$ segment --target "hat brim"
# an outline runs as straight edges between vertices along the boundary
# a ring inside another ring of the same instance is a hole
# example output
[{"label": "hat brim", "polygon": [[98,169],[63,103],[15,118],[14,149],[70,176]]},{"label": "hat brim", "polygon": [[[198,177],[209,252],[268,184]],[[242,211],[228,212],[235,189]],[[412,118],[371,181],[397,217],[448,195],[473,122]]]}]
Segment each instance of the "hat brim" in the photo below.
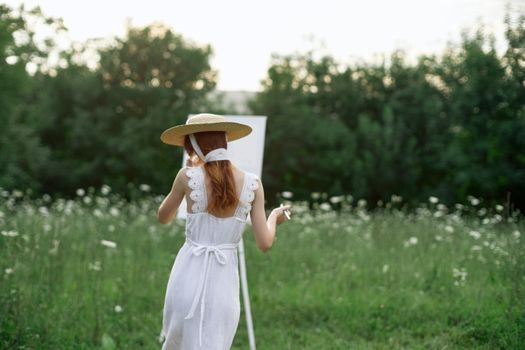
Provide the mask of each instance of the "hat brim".
[{"label": "hat brim", "polygon": [[209,131],[222,131],[226,132],[228,142],[236,140],[246,136],[252,132],[252,128],[248,125],[234,122],[216,122],[218,123],[195,124],[188,124],[180,125],[167,129],[161,134],[160,138],[162,142],[171,145],[180,146],[184,146],[184,140],[185,136],[194,133]]}]

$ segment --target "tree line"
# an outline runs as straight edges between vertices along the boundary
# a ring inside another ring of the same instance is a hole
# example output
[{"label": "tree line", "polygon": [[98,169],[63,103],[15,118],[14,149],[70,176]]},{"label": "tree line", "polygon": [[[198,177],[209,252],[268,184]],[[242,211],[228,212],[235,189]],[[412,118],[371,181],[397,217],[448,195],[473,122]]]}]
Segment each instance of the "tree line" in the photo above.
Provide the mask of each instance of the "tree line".
[{"label": "tree line", "polygon": [[[315,51],[290,55],[274,55],[266,77],[261,83],[262,91],[249,103],[253,113],[268,116],[263,177],[269,202],[278,201],[280,191],[292,191],[295,199],[311,199],[312,192],[323,192],[331,196],[346,194],[365,199],[374,205],[379,201],[388,201],[394,193],[409,203],[424,201],[430,196],[436,196],[444,203],[463,202],[469,195],[500,203],[508,201],[521,208],[525,207],[525,15],[505,16],[505,51],[499,54],[493,36],[482,29],[464,32],[459,43],[450,43],[442,53],[418,56],[416,63],[410,63],[404,51],[398,49],[378,63],[367,62],[344,64]],[[50,57],[57,56],[54,37],[67,30],[59,19],[47,17],[38,8],[31,10],[0,5],[0,119],[0,187],[7,189],[31,189],[32,194],[73,195],[78,187],[110,185],[115,191],[130,192],[130,185],[149,184],[154,193],[166,193],[181,164],[182,149],[160,144],[159,135],[166,127],[184,122],[188,114],[201,112],[232,113],[236,111],[206,97],[216,88],[217,72],[209,63],[214,49],[209,45],[198,45],[160,24],[137,28],[128,25],[126,36],[97,45],[87,41],[58,52],[58,64],[50,65]],[[31,24],[37,18],[55,31],[43,47],[36,42]],[[98,58],[93,68],[82,57],[94,53]]]}]

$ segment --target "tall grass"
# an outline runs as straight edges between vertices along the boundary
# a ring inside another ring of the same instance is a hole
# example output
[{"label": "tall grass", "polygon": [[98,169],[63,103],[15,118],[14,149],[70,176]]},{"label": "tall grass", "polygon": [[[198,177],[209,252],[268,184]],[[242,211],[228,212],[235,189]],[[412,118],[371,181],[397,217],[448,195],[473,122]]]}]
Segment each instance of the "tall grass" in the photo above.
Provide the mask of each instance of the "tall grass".
[{"label": "tall grass", "polygon": [[[330,198],[311,209],[304,202],[293,202],[293,220],[279,226],[278,239],[268,253],[256,250],[251,227],[244,234],[251,303],[258,349],[523,349],[525,342],[525,226],[519,215],[504,216],[504,207],[483,208],[483,202],[472,197],[470,203],[448,208],[433,197],[414,211],[407,212],[397,196],[374,212],[367,211],[365,201],[355,202],[349,196]],[[128,203],[105,186],[100,190],[79,190],[76,200],[52,199],[48,196],[31,201],[20,191],[0,193],[0,349],[158,349],[165,289],[173,261],[184,239],[184,221],[175,221],[169,226],[156,222],[156,210],[162,198],[148,195],[145,185],[143,198]],[[233,349],[248,349],[248,342],[245,321],[242,314]]]}]

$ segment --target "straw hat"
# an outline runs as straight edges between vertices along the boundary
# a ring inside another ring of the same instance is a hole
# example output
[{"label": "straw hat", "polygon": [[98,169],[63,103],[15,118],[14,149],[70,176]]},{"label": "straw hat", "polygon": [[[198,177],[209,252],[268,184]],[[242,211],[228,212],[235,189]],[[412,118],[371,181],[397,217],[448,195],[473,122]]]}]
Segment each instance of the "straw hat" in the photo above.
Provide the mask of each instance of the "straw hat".
[{"label": "straw hat", "polygon": [[199,114],[193,115],[187,120],[186,124],[175,126],[165,130],[160,137],[162,141],[167,144],[179,146],[184,146],[184,137],[187,135],[200,132],[211,131],[226,131],[227,142],[239,139],[246,136],[252,132],[252,128],[248,125],[240,123],[227,121],[224,116],[206,113]]}]

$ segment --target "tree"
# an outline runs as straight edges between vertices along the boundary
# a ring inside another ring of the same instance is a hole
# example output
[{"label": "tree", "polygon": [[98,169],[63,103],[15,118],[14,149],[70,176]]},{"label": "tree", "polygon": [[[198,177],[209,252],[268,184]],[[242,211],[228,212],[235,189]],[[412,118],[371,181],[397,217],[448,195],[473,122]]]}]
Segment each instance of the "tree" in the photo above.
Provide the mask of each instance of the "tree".
[{"label": "tree", "polygon": [[[151,185],[154,191],[163,192],[171,185],[170,175],[176,175],[183,150],[160,143],[160,134],[167,127],[184,122],[189,113],[194,113],[205,104],[205,96],[215,86],[216,72],[209,66],[209,59],[212,52],[209,46],[199,47],[164,26],[156,24],[142,28],[128,27],[125,39],[117,38],[109,44],[97,48],[99,59],[95,69],[90,69],[87,64],[77,59],[89,50],[88,43],[73,47],[61,53],[61,58],[67,63],[60,67],[56,67],[53,74],[38,74],[34,79],[33,104],[28,107],[28,113],[38,113],[45,122],[40,123],[37,132],[43,143],[52,152],[42,176],[42,182],[46,191],[65,194],[72,193],[79,187],[110,185],[117,191],[126,192],[130,183],[146,183]],[[174,160],[169,157],[170,151],[175,155]]]},{"label": "tree", "polygon": [[387,63],[340,65],[329,56],[314,58],[315,52],[285,56],[274,56],[267,78],[262,82],[263,90],[250,105],[255,113],[269,115],[264,170],[272,194],[286,188],[297,194],[298,199],[307,199],[310,191],[323,191],[330,195],[350,193],[375,203],[398,193],[415,203],[437,194],[445,202],[465,201],[469,194],[502,203],[508,193],[512,193],[514,204],[525,207],[525,130],[524,117],[525,21],[521,15],[514,25],[508,15],[506,19],[508,51],[502,56],[497,53],[493,38],[479,29],[472,35],[465,31],[460,45],[450,44],[442,55],[420,56],[416,64],[407,64],[402,50],[393,52]]},{"label": "tree", "polygon": [[40,122],[39,117],[27,113],[25,107],[27,102],[31,101],[31,93],[33,89],[33,80],[26,70],[29,66],[35,71],[46,69],[48,55],[55,47],[55,43],[52,37],[46,37],[42,42],[36,43],[35,34],[30,23],[36,23],[45,25],[55,33],[63,31],[64,27],[60,20],[44,16],[38,7],[28,11],[22,4],[17,10],[1,3],[0,8],[0,82],[0,121],[2,125],[0,132],[0,185],[6,188],[22,188],[29,187],[38,191],[41,187],[40,175],[49,157],[49,150],[41,143],[34,126]]}]

